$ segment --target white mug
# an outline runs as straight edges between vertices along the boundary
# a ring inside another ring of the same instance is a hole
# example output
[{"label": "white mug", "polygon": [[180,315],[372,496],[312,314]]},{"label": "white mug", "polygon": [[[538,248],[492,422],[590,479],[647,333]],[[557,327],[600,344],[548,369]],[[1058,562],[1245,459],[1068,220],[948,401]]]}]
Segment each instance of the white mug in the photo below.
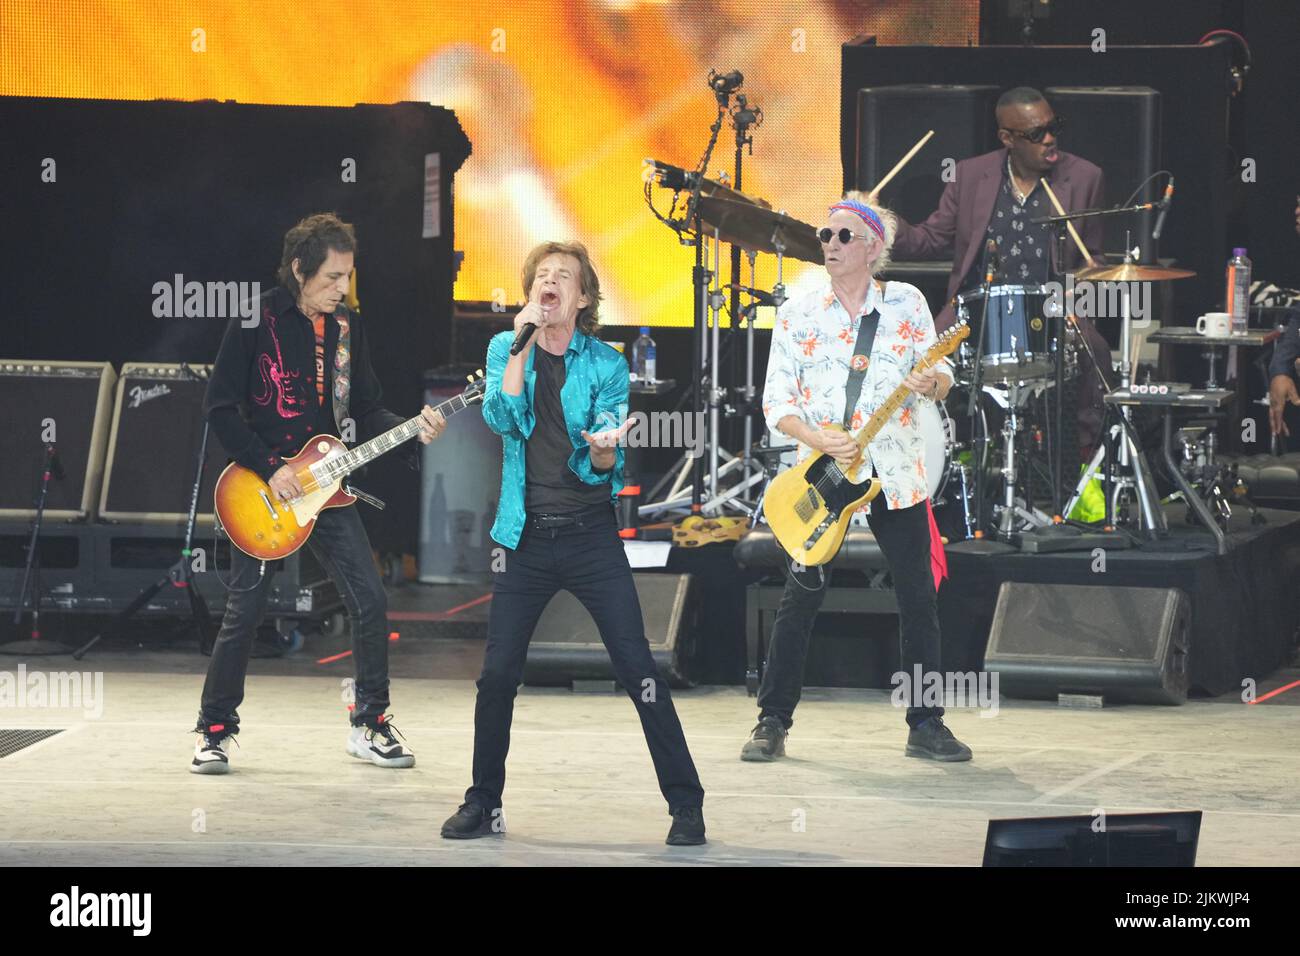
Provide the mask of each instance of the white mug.
[{"label": "white mug", "polygon": [[1215,337],[1225,337],[1230,334],[1231,322],[1230,314],[1222,312],[1211,312],[1197,318],[1196,328],[1197,334]]}]

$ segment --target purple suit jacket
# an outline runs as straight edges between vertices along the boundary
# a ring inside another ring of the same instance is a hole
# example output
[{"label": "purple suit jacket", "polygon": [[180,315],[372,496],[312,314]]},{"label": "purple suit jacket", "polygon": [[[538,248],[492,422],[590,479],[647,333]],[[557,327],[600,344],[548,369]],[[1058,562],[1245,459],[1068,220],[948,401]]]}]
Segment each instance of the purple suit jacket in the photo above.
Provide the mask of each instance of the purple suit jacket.
[{"label": "purple suit jacket", "polygon": [[[947,184],[936,211],[921,225],[911,225],[900,218],[892,253],[894,259],[936,259],[952,254],[954,264],[947,290],[947,303],[935,320],[937,330],[942,331],[956,321],[952,301],[959,290],[959,286],[982,252],[987,226],[994,209],[1007,155],[1005,147],[986,154],[961,161],[956,166],[954,180]],[[1066,211],[1100,207],[1103,203],[1103,172],[1095,164],[1062,150],[1058,162],[1048,177],[1048,183]],[[1075,224],[1084,243],[1099,263],[1102,250],[1102,223],[1100,218],[1090,218]],[[1084,260],[1071,240],[1067,245],[1065,268],[1074,269]]]}]

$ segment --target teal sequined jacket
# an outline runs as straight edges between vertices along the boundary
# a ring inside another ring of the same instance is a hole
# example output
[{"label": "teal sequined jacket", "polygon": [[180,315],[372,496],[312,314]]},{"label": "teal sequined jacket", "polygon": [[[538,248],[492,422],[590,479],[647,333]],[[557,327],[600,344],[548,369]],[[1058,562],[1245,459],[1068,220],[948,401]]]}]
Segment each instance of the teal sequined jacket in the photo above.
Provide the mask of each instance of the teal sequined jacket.
[{"label": "teal sequined jacket", "polygon": [[[567,466],[586,484],[610,484],[611,502],[623,487],[624,449],[616,446],[614,468],[603,473],[592,470],[589,445],[580,433],[585,429],[590,433],[620,426],[628,414],[629,370],[624,356],[610,345],[576,330],[565,354],[566,379],[560,397],[573,450]],[[503,331],[492,338],[488,350],[485,394],[481,411],[489,428],[503,438],[502,479],[496,519],[491,531],[492,539],[509,548],[517,547],[525,522],[525,443],[536,425],[533,408],[535,345],[527,359],[522,394],[511,396],[500,389],[515,331]]]}]

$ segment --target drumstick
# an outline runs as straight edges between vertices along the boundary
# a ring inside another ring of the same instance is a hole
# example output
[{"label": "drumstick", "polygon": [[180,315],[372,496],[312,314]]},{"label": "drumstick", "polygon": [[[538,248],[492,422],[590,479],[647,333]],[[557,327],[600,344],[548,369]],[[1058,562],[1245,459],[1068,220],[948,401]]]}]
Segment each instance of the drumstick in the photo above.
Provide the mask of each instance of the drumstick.
[{"label": "drumstick", "polygon": [[868,194],[877,195],[914,156],[935,133],[932,128],[914,145]]},{"label": "drumstick", "polygon": [[[1089,267],[1095,267],[1096,263],[1082,242],[1071,220],[1066,223],[1070,235],[1078,247]],[[1045,178],[1040,178],[1041,183],[1046,191],[1058,215],[1065,216],[1066,212],[1052,190]]]}]

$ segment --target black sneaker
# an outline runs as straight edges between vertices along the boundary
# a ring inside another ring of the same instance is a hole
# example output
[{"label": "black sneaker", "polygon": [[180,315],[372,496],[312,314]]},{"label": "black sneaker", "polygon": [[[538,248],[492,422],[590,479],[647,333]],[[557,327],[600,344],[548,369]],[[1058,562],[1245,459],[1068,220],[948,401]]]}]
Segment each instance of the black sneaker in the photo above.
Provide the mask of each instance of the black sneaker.
[{"label": "black sneaker", "polygon": [[785,742],[788,732],[781,720],[775,716],[766,716],[761,718],[753,730],[750,738],[742,748],[741,759],[745,761],[758,762],[768,762],[785,755]]},{"label": "black sneaker", "polygon": [[672,813],[673,822],[665,842],[669,845],[676,846],[692,846],[705,844],[705,826],[701,807],[682,807]]},{"label": "black sneaker", "polygon": [[215,724],[207,726],[199,725],[194,729],[199,735],[190,767],[190,772],[200,774],[224,774],[229,772],[229,748],[236,732],[223,724]]},{"label": "black sneaker", "polygon": [[499,810],[494,814],[475,804],[465,803],[460,806],[455,814],[444,823],[441,829],[441,837],[448,839],[474,839],[503,832],[504,828],[496,825],[498,820],[504,821]]},{"label": "black sneaker", "polygon": [[942,718],[935,716],[927,719],[910,731],[905,751],[907,756],[924,758],[945,762],[956,762],[967,761],[972,758],[972,752],[969,747],[958,741],[943,722]]}]

